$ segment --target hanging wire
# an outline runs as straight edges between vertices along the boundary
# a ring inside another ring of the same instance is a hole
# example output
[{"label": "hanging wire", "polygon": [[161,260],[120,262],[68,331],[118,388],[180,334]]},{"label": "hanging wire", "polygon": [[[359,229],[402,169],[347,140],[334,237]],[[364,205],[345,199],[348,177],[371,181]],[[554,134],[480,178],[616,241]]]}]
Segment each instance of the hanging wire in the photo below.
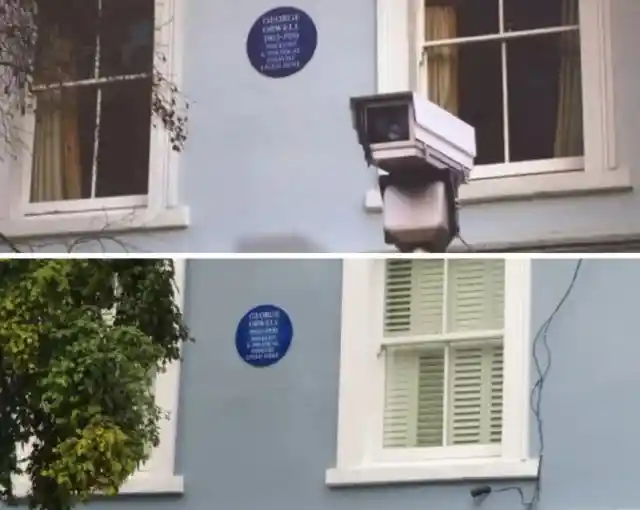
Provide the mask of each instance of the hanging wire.
[{"label": "hanging wire", "polygon": [[[540,499],[542,469],[545,451],[544,431],[542,413],[542,402],[544,385],[552,365],[552,353],[548,341],[548,331],[553,321],[572,292],[583,263],[583,259],[579,259],[575,266],[571,280],[564,294],[548,318],[540,327],[533,341],[532,352],[537,378],[530,395],[530,407],[535,418],[539,444],[538,449],[538,467],[532,494],[530,500],[525,499],[522,487],[518,486],[508,486],[491,492],[502,492],[513,491],[519,494],[521,503],[525,510],[533,510]],[[546,364],[543,363],[539,355],[540,347],[544,350],[546,357]]]}]

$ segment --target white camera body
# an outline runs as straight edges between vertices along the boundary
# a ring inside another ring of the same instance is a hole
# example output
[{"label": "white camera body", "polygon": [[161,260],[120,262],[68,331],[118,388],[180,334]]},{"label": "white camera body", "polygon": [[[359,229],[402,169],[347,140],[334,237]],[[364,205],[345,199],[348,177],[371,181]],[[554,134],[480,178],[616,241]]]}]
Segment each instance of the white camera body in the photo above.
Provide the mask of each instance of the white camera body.
[{"label": "white camera body", "polygon": [[355,128],[367,163],[387,173],[379,177],[383,206],[385,240],[404,250],[425,249],[429,251],[443,251],[458,232],[457,195],[460,184],[467,182],[476,156],[475,129],[444,109],[413,92],[401,92],[351,98],[351,109]]},{"label": "white camera body", "polygon": [[466,182],[473,167],[476,154],[475,129],[449,112],[414,92],[399,92],[351,98],[351,107],[355,128],[369,164],[387,172],[430,172],[440,170],[447,170],[461,173],[461,182]]}]

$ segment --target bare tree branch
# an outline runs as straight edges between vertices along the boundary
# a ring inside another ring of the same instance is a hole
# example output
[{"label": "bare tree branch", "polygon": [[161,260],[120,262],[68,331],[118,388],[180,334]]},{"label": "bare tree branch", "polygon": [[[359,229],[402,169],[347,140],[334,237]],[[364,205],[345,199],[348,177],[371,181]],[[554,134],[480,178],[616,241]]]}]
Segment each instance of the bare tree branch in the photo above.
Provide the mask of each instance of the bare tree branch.
[{"label": "bare tree branch", "polygon": [[17,244],[8,237],[1,232],[0,233],[0,241],[5,244],[15,253],[21,253],[22,251]]}]

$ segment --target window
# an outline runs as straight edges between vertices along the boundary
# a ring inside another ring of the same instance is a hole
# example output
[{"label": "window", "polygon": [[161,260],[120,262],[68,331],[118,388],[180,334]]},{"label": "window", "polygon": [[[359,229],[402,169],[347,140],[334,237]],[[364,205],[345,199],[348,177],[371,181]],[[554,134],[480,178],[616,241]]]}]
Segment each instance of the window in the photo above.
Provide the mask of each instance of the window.
[{"label": "window", "polygon": [[[476,164],[482,166],[537,161],[540,171],[569,170],[580,169],[583,165],[581,75],[578,0],[544,0],[533,3],[528,0],[477,2],[449,0],[424,0],[422,18],[424,22],[420,63],[420,88],[431,100],[476,128],[477,150]],[[477,173],[482,174],[487,169],[479,168]]]},{"label": "window", "polygon": [[[480,2],[467,0],[378,0],[378,88],[380,92],[414,89],[476,128],[477,158],[470,185],[461,187],[461,200],[466,201],[607,189],[629,188],[626,171],[616,171],[615,147],[610,67],[610,0],[485,0]],[[368,208],[380,209],[379,198],[368,196]]]},{"label": "window", "polygon": [[488,259],[411,260],[403,259],[390,261],[349,260],[344,262],[343,281],[343,322],[341,354],[337,466],[327,472],[327,483],[334,484],[381,483],[454,479],[534,477],[538,461],[528,458],[529,360],[529,261]]},{"label": "window", "polygon": [[[155,395],[156,404],[168,413],[168,418],[161,421],[159,425],[159,433],[160,443],[151,453],[147,462],[120,490],[121,494],[147,493],[166,494],[176,494],[184,492],[183,477],[175,474],[175,449],[177,437],[177,426],[179,403],[180,361],[168,365],[166,371],[157,374],[153,390]],[[174,263],[176,290],[176,300],[181,309],[184,310],[184,303],[187,261],[183,259],[174,259]],[[20,478],[15,481],[17,496],[26,494],[29,490],[27,478]],[[112,320],[113,312],[108,310],[104,315],[105,321]],[[24,452],[18,457],[24,457]]]},{"label": "window", "polygon": [[40,3],[36,19],[38,29],[31,108],[24,119],[21,140],[27,147],[21,154],[21,179],[13,184],[23,191],[15,194],[12,217],[41,219],[47,215],[99,212],[104,216],[105,211],[120,211],[131,216],[131,211],[158,214],[175,205],[175,168],[176,160],[161,122],[151,116],[152,88],[156,71],[174,83],[179,80],[176,50],[179,25],[175,0],[48,0]]}]

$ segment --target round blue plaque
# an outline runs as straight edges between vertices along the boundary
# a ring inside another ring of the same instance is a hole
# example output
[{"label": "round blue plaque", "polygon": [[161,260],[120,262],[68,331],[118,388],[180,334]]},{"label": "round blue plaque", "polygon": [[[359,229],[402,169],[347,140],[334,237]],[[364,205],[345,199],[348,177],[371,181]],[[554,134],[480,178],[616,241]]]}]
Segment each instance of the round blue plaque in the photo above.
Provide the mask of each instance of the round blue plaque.
[{"label": "round blue plaque", "polygon": [[248,35],[247,42],[247,53],[252,66],[260,73],[270,78],[285,78],[302,70],[312,58],[316,50],[318,37],[316,26],[310,16],[300,9],[293,7],[278,7],[267,12],[260,16],[253,25]]},{"label": "round blue plaque", "polygon": [[249,364],[258,367],[265,367],[274,364],[284,357],[289,349],[293,335],[293,329],[290,317],[283,309],[273,305],[261,305],[253,308],[246,313],[239,322],[236,332],[236,348],[241,358]]}]

